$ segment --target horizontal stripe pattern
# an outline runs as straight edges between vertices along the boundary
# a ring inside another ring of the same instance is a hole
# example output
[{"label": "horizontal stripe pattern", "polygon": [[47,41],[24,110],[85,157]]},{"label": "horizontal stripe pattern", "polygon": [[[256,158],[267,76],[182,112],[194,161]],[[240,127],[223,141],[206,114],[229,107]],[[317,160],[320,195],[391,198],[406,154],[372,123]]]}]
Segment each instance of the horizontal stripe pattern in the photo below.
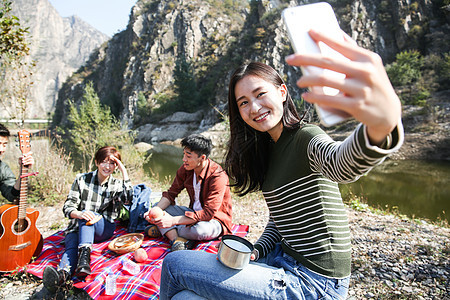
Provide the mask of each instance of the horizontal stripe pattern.
[{"label": "horizontal stripe pattern", "polygon": [[308,157],[310,161],[312,171],[320,173],[336,182],[343,183],[349,183],[357,180],[372,169],[374,165],[381,163],[384,159],[376,158],[372,158],[364,154],[363,150],[359,144],[355,132],[343,142],[334,142],[329,136],[324,134],[313,137],[308,146]]},{"label": "horizontal stripe pattern", "polygon": [[272,144],[265,180],[262,186],[262,191],[269,209],[270,215],[269,221],[264,232],[255,244],[258,257],[264,257],[273,249],[276,243],[281,242],[285,251],[311,270],[329,277],[342,278],[350,275],[351,245],[346,208],[342,202],[338,183],[349,183],[357,180],[382,161],[387,154],[369,146],[364,126],[358,126],[354,132],[342,142],[333,141],[322,129],[313,125],[305,125],[298,129],[290,131],[284,130],[277,142]]},{"label": "horizontal stripe pattern", "polygon": [[266,244],[264,248],[269,249],[269,245],[276,241],[280,241],[281,237],[294,249],[305,257],[313,256],[332,251],[350,251],[350,235],[345,207],[342,202],[337,184],[325,178],[318,174],[314,173],[300,180],[296,180],[271,191],[264,191],[263,193],[271,214],[271,223],[270,230],[265,232],[265,237],[258,242]]}]

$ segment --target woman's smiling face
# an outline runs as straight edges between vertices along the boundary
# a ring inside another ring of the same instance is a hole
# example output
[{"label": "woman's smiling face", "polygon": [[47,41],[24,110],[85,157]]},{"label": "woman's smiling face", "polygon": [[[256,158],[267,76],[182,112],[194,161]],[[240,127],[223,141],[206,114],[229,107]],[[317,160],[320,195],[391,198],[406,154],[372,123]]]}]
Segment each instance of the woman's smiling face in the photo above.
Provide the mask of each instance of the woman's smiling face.
[{"label": "woman's smiling face", "polygon": [[235,95],[240,115],[245,122],[254,129],[263,132],[268,132],[273,140],[277,141],[283,129],[283,126],[281,121],[283,114],[283,103],[286,99],[287,92],[286,87],[284,84],[278,87],[267,81],[257,76],[249,75],[244,77],[235,84]]},{"label": "woman's smiling face", "polygon": [[117,165],[116,164],[116,163],[109,158],[106,159],[100,163],[96,162],[96,166],[97,166],[100,177],[104,178],[108,178],[114,171]]}]

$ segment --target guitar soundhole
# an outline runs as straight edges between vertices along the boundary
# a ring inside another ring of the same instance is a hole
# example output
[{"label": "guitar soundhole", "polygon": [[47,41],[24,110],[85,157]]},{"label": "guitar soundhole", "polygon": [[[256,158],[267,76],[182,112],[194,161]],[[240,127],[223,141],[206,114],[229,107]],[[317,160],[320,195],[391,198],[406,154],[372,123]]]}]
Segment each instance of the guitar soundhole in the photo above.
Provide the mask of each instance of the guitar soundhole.
[{"label": "guitar soundhole", "polygon": [[13,231],[19,234],[25,231],[28,227],[29,223],[27,218],[25,219],[19,219],[15,221],[13,227]]}]

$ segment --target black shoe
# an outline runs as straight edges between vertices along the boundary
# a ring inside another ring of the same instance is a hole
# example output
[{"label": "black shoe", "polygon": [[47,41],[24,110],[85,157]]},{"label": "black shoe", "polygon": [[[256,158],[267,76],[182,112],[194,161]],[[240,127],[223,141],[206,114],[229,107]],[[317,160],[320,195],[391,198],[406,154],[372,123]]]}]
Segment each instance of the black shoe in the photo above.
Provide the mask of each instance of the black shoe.
[{"label": "black shoe", "polygon": [[162,236],[161,233],[156,225],[152,224],[150,225],[148,225],[144,230],[144,231],[147,235],[148,236],[152,238],[157,238]]},{"label": "black shoe", "polygon": [[194,240],[188,240],[184,238],[180,237],[178,237],[172,242],[171,251],[188,250],[190,250],[194,248],[196,244],[196,241]]},{"label": "black shoe", "polygon": [[171,250],[172,252],[182,250],[187,250],[186,245],[187,239],[179,237],[176,238],[176,239],[171,242]]},{"label": "black shoe", "polygon": [[57,291],[59,287],[63,287],[66,285],[66,281],[68,280],[70,276],[68,272],[64,270],[58,270],[54,267],[52,266],[48,266],[44,269],[43,276],[43,282],[44,286],[49,292],[54,293]]},{"label": "black shoe", "polygon": [[197,241],[195,240],[188,240],[185,244],[187,249],[190,250],[195,248],[197,244]]},{"label": "black shoe", "polygon": [[80,277],[84,277],[91,274],[90,262],[90,258],[91,248],[87,246],[84,246],[79,248],[78,255],[78,262],[77,267],[75,273],[76,276]]}]

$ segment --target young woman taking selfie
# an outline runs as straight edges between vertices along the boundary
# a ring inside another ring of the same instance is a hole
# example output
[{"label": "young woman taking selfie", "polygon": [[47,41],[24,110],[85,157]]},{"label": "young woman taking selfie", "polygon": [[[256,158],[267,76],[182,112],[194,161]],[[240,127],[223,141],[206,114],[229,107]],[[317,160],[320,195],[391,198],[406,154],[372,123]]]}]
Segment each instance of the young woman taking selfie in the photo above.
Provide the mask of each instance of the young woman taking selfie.
[{"label": "young woman taking selfie", "polygon": [[403,139],[403,130],[401,122],[401,104],[389,81],[379,56],[358,46],[348,36],[341,42],[311,30],[310,35],[315,41],[322,41],[349,59],[345,61],[327,58],[320,55],[291,55],[286,60],[288,64],[295,66],[315,66],[346,74],[344,79],[310,75],[301,77],[296,84],[300,87],[331,87],[341,91],[332,97],[312,90],[302,95],[307,102],[344,111],[360,122],[352,134],[341,142],[334,141],[318,126],[307,124],[300,119],[285,84],[276,71],[269,66],[258,62],[243,65],[236,70],[230,80],[228,102],[231,134],[225,168],[234,183],[235,191],[241,195],[256,191],[262,191],[270,213],[269,220],[263,233],[254,246],[250,264],[242,270],[234,270],[223,265],[216,259],[216,255],[197,251],[181,251],[169,254],[164,260],[161,281],[160,299],[345,299],[348,291],[351,267],[351,243],[346,209],[342,202],[338,184],[352,182],[368,172],[401,146]]}]

